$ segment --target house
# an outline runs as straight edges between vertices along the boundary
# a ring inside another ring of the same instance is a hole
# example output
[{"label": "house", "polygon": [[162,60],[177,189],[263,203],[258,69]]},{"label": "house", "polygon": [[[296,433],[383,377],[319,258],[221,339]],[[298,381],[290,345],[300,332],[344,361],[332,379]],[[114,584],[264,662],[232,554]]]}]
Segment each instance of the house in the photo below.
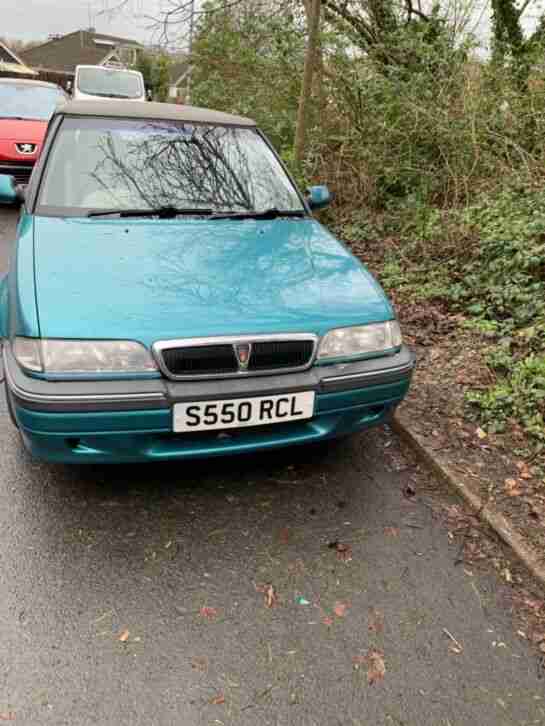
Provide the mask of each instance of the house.
[{"label": "house", "polygon": [[76,66],[81,64],[125,67],[136,63],[138,51],[144,48],[141,44],[133,40],[95,32],[94,27],[86,30],[79,30],[63,36],[53,36],[46,42],[21,53],[24,62],[31,66],[39,75],[40,79],[55,82],[65,87],[69,83],[73,82]]},{"label": "house", "polygon": [[183,102],[187,94],[187,90],[189,67],[188,59],[184,57],[179,57],[172,60],[174,61],[169,65],[169,101],[174,102],[177,100]]},{"label": "house", "polygon": [[28,68],[18,56],[3,43],[0,40],[0,77],[32,77],[37,76],[37,73],[30,68]]}]

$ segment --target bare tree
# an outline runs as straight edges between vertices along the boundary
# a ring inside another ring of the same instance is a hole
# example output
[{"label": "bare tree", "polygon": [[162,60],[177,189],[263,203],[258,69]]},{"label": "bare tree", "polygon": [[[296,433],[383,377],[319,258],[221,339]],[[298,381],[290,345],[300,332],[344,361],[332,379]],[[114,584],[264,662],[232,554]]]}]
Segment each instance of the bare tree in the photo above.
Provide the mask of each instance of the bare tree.
[{"label": "bare tree", "polygon": [[307,132],[309,107],[311,103],[313,79],[314,75],[319,38],[321,5],[321,0],[305,0],[305,8],[307,16],[308,31],[308,38],[298,111],[294,150],[295,162],[300,165],[304,156]]}]

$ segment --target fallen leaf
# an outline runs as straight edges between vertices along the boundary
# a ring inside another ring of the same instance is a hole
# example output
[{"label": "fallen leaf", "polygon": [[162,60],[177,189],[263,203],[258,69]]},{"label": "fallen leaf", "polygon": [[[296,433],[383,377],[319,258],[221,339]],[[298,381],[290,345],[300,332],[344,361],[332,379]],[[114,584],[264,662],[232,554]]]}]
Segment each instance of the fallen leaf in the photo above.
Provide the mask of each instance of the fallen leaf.
[{"label": "fallen leaf", "polygon": [[336,553],[337,559],[341,561],[348,562],[352,560],[352,549],[351,545],[338,542],[336,545]]},{"label": "fallen leaf", "polygon": [[384,630],[384,615],[379,611],[375,609],[371,609],[369,616],[370,618],[368,628],[370,632],[382,633]]},{"label": "fallen leaf", "polygon": [[201,607],[199,612],[201,617],[209,619],[215,618],[218,614],[218,613],[217,609],[213,607],[212,607],[205,606]]},{"label": "fallen leaf", "polygon": [[510,478],[504,480],[504,491],[508,496],[513,497],[519,496],[523,493],[517,480]]},{"label": "fallen leaf", "polygon": [[475,432],[479,439],[485,439],[487,436],[487,434],[482,428],[478,427]]},{"label": "fallen leaf", "polygon": [[208,661],[207,657],[203,656],[197,656],[192,658],[191,665],[192,669],[204,672],[208,671]]},{"label": "fallen leaf", "polygon": [[507,583],[511,583],[512,581],[512,576],[510,571],[506,566],[501,573]]},{"label": "fallen leaf", "polygon": [[540,651],[545,653],[545,642],[541,642],[539,646]]},{"label": "fallen leaf", "polygon": [[337,602],[334,607],[333,611],[337,617],[344,617],[348,608],[348,605],[344,603],[338,602]]},{"label": "fallen leaf", "polygon": [[384,658],[384,653],[380,651],[371,649],[365,658],[367,665],[367,676],[369,685],[372,685],[379,681],[383,680],[386,672]]},{"label": "fallen leaf", "polygon": [[517,461],[516,465],[519,471],[519,476],[523,479],[531,479],[532,475],[526,462],[522,461]]},{"label": "fallen leaf", "polygon": [[225,703],[225,697],[223,693],[221,693],[216,696],[210,700],[210,704],[213,705],[221,705]]},{"label": "fallen leaf", "polygon": [[531,636],[531,641],[533,644],[537,644],[542,642],[545,641],[545,633],[541,632],[533,632]]},{"label": "fallen leaf", "polygon": [[288,544],[289,542],[289,530],[286,526],[280,530],[279,539],[281,544]]},{"label": "fallen leaf", "polygon": [[266,607],[271,608],[278,604],[278,599],[276,593],[272,584],[268,584],[266,588],[265,593],[265,601]]},{"label": "fallen leaf", "polygon": [[384,527],[384,533],[386,536],[393,537],[398,537],[399,533],[399,528],[398,528],[391,526],[386,526],[388,527]]},{"label": "fallen leaf", "polygon": [[120,642],[126,642],[128,639],[130,634],[128,629],[125,629],[120,635],[118,639],[119,639]]}]

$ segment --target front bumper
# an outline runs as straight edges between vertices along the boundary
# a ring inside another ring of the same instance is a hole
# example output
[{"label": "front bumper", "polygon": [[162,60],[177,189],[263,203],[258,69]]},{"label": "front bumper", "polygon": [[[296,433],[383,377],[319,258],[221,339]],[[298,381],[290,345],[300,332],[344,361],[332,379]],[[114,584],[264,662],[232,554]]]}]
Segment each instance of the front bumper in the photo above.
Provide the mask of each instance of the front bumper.
[{"label": "front bumper", "polygon": [[[174,382],[162,379],[92,382],[51,382],[24,376],[7,346],[4,350],[4,368],[11,405],[26,447],[38,457],[52,461],[71,462],[131,462],[240,453],[336,437],[377,425],[387,418],[407,393],[415,361],[415,355],[405,347],[396,355],[347,364],[318,366],[301,373],[207,381]],[[242,429],[176,435],[172,430],[172,405],[177,402],[263,396],[310,390],[316,391],[315,413],[312,420]]]}]

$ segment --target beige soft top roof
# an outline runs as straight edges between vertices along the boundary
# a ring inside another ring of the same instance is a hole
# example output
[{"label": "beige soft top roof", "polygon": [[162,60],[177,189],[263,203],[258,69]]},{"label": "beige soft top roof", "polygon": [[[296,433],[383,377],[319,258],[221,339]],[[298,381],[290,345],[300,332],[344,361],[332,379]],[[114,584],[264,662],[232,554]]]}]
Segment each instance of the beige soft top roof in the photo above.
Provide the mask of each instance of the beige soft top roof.
[{"label": "beige soft top roof", "polygon": [[56,113],[74,116],[143,119],[170,120],[221,125],[244,126],[252,127],[256,125],[253,120],[243,117],[197,107],[172,104],[149,102],[139,102],[107,99],[103,101],[86,100],[78,101],[71,101],[57,108]]}]

